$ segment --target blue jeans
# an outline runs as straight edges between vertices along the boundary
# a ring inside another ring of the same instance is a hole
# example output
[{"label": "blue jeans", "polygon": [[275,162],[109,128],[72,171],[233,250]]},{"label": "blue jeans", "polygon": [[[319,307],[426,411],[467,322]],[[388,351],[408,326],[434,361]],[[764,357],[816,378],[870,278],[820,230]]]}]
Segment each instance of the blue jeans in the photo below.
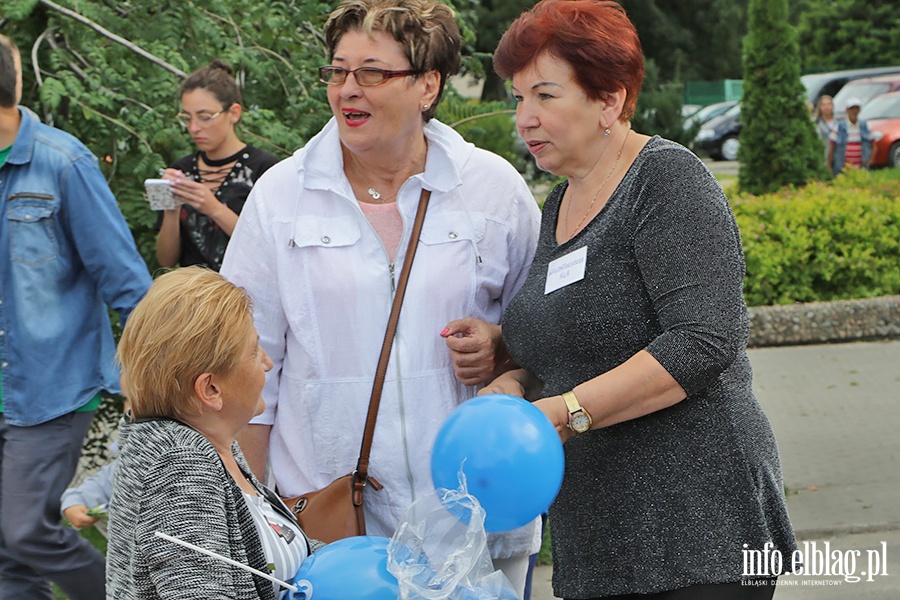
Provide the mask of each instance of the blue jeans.
[{"label": "blue jeans", "polygon": [[73,600],[105,600],[105,558],[73,529],[61,525],[60,498],[74,475],[81,453],[83,441],[94,412],[68,414],[35,426],[21,427],[8,425],[0,413],[0,535],[0,599],[52,600],[50,581],[55,582]]}]

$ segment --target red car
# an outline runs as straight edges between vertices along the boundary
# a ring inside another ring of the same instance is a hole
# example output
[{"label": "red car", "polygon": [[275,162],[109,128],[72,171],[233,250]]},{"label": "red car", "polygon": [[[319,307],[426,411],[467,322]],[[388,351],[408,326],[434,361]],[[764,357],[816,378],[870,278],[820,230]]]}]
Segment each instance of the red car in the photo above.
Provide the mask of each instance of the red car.
[{"label": "red car", "polygon": [[859,118],[867,122],[871,133],[876,140],[874,143],[872,165],[896,167],[900,166],[900,90],[875,97],[862,108]]}]

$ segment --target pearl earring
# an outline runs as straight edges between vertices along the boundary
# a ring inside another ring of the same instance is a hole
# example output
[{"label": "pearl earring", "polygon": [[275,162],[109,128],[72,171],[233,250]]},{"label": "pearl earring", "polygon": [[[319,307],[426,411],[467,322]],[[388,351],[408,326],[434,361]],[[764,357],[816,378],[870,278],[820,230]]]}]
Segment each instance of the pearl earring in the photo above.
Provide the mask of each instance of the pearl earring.
[{"label": "pearl earring", "polygon": [[603,133],[605,137],[606,136],[608,136],[612,133],[611,132],[609,128],[606,128]]},{"label": "pearl earring", "polygon": [[423,112],[428,110],[430,105],[426,104],[423,107]]}]

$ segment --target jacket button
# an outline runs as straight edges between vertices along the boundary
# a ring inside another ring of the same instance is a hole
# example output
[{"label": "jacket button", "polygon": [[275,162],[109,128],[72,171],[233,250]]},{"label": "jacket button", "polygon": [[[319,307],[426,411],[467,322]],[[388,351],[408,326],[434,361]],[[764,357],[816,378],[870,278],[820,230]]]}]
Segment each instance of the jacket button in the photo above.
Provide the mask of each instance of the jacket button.
[{"label": "jacket button", "polygon": [[329,244],[331,240],[330,241],[330,237],[326,236],[322,236],[321,241],[325,244]]},{"label": "jacket button", "polygon": [[451,239],[455,239],[459,236],[458,235],[456,232],[452,231],[448,233],[448,237]]}]

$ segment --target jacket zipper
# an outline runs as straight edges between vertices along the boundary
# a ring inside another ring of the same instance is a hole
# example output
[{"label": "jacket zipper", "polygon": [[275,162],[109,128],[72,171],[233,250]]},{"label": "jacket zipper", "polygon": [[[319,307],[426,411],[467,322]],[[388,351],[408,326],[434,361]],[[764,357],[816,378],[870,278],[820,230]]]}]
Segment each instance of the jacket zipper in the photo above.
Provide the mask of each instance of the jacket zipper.
[{"label": "jacket zipper", "polygon": [[[415,484],[410,462],[409,447],[406,432],[405,405],[404,401],[402,381],[402,371],[400,363],[399,351],[394,348],[396,352],[395,368],[398,403],[398,409],[402,434],[401,436],[404,460],[406,468],[411,501],[416,501]],[[372,232],[379,241],[385,256],[389,261],[390,289],[391,302],[393,302],[396,292],[395,267],[394,261],[391,261],[386,249],[377,232],[362,212],[362,209],[354,202],[363,219],[369,226]]]}]

